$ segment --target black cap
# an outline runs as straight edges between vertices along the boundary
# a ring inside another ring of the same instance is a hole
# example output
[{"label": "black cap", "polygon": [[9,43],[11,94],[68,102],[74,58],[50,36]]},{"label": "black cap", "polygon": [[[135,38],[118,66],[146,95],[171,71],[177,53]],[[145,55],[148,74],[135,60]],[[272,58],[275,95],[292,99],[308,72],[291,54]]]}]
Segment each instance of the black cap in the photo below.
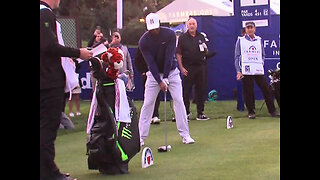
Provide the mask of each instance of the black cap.
[{"label": "black cap", "polygon": [[253,22],[246,22],[245,25],[245,27],[251,26],[255,27],[255,23]]}]

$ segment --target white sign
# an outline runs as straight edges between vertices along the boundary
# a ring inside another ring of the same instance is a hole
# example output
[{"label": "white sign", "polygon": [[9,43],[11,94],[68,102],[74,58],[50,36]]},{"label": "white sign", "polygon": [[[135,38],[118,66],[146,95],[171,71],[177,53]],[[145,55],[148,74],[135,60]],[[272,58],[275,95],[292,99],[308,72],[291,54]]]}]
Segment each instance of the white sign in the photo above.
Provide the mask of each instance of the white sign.
[{"label": "white sign", "polygon": [[227,129],[229,129],[233,128],[233,123],[232,118],[233,117],[229,116],[227,118],[226,124],[227,122]]},{"label": "white sign", "polygon": [[240,7],[247,6],[251,6],[264,5],[268,5],[268,0],[240,0]]},{"label": "white sign", "polygon": [[240,0],[240,15],[242,22],[242,27],[245,27],[245,23],[249,21],[251,21],[255,23],[256,27],[267,27],[269,26],[270,14],[270,6],[269,1],[271,0]]},{"label": "white sign", "polygon": [[142,156],[141,160],[142,164],[142,168],[146,168],[153,165],[153,161],[154,161],[151,149],[149,147],[145,147],[142,152]]}]

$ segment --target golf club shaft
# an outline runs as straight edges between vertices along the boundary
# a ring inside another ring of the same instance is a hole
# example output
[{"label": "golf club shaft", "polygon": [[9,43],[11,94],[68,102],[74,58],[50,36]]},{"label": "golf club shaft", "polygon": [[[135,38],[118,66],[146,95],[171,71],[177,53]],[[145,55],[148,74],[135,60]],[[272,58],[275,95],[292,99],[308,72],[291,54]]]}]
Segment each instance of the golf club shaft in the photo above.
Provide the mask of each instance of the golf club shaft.
[{"label": "golf club shaft", "polygon": [[165,90],[164,95],[164,111],[165,125],[165,147],[167,147],[167,112],[166,108],[167,104],[166,106],[167,102],[167,94],[166,96],[167,92]]}]

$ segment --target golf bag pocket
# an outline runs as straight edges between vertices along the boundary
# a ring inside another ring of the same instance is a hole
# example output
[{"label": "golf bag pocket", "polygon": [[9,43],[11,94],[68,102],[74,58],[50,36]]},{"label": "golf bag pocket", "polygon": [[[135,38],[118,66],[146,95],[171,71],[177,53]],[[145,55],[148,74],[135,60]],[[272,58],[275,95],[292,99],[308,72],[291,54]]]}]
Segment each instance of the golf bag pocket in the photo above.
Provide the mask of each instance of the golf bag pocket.
[{"label": "golf bag pocket", "polygon": [[129,160],[137,154],[140,150],[140,138],[138,126],[137,110],[132,101],[128,96],[128,99],[130,110],[131,123],[118,122],[117,124],[118,128],[118,141],[119,145],[125,153]]}]

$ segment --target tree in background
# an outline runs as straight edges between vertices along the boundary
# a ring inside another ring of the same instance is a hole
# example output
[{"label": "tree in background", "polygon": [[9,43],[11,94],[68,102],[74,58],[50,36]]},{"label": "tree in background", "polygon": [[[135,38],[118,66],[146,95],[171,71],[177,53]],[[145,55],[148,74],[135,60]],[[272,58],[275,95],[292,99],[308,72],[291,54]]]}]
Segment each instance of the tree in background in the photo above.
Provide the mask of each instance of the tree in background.
[{"label": "tree in background", "polygon": [[[100,26],[105,37],[109,38],[112,32],[116,31],[116,16],[117,11],[116,0],[61,0],[59,9],[57,11],[57,16],[62,16],[77,17],[79,22],[79,27],[81,35],[81,40],[88,41],[92,35],[94,31],[96,26]],[[144,22],[140,22],[139,20],[145,17],[148,13],[157,11],[173,1],[174,0],[123,0],[123,29],[119,31],[122,35],[122,40],[124,44],[131,45],[137,45],[139,40],[141,36],[145,31],[145,26]]]}]

